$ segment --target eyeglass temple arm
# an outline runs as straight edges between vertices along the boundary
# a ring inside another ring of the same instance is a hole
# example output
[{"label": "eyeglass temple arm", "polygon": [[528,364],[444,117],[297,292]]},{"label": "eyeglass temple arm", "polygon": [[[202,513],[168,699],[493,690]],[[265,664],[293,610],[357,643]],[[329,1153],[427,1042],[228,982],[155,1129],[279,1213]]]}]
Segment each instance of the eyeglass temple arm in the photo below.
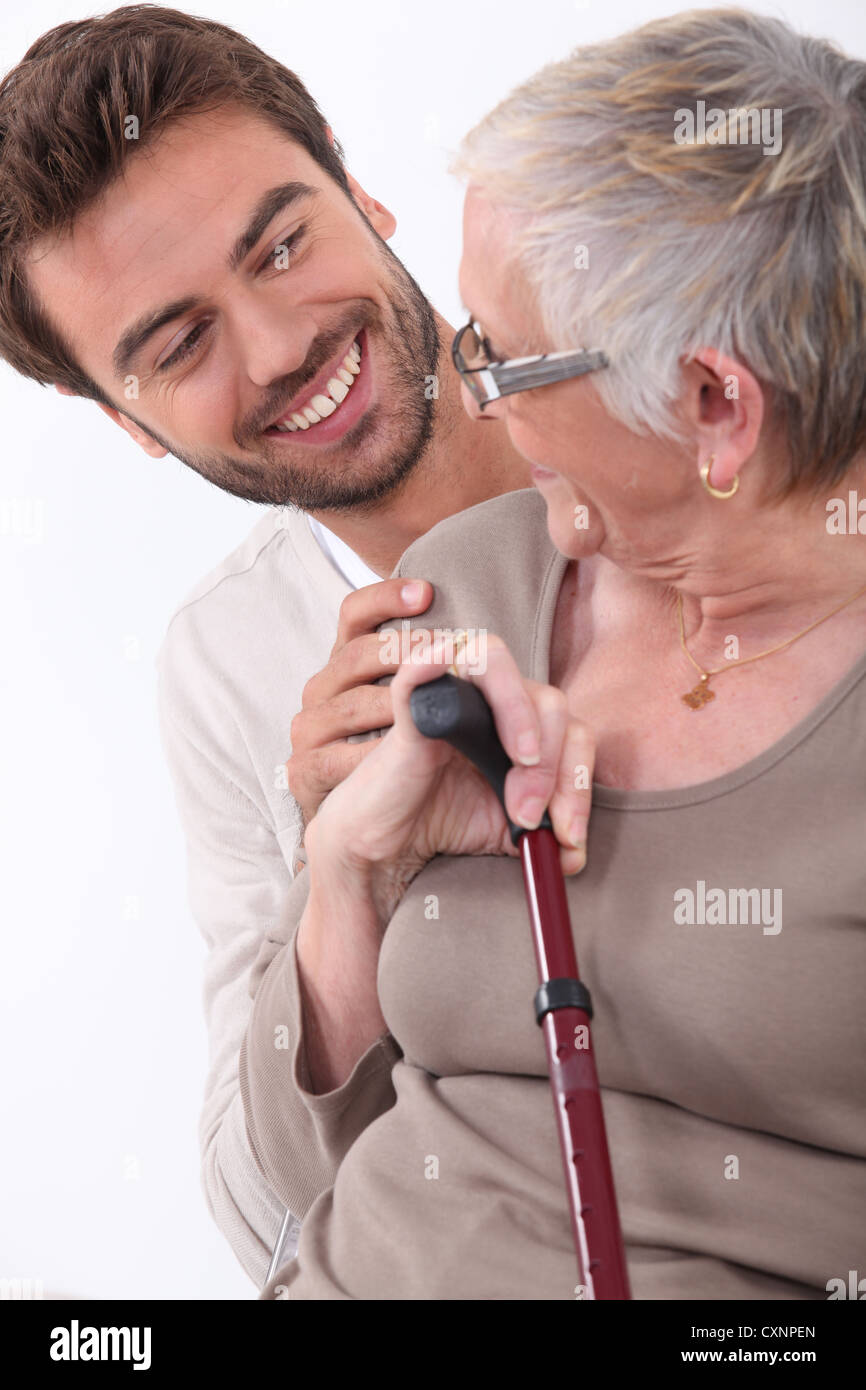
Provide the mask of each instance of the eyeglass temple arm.
[{"label": "eyeglass temple arm", "polygon": [[523,363],[499,367],[494,366],[488,369],[502,394],[506,394],[502,387],[518,388],[525,383],[545,384],[570,378],[608,365],[608,359],[602,351],[588,350],[580,353],[571,352],[530,359]]},{"label": "eyeglass temple arm", "polygon": [[[566,380],[609,365],[607,357],[600,351],[589,351],[579,354],[571,352],[556,355],[560,360],[555,360],[553,355],[546,359],[540,358],[527,359],[526,365],[490,367],[467,369],[468,373],[479,377],[486,391],[487,400],[482,405],[525,388],[545,385],[561,380]],[[574,361],[581,358],[579,365]]]}]

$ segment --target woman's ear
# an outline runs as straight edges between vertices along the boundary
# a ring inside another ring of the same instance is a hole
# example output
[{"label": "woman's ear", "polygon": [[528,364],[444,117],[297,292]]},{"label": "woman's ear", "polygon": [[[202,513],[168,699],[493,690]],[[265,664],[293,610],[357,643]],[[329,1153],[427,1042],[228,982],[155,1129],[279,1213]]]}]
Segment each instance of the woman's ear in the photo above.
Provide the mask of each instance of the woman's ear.
[{"label": "woman's ear", "polygon": [[715,348],[697,350],[683,369],[684,381],[690,385],[689,410],[697,441],[698,465],[709,456],[717,455],[712,477],[715,485],[723,489],[728,486],[753,454],[756,449],[765,413],[764,393],[758,380],[744,363],[726,356]]}]

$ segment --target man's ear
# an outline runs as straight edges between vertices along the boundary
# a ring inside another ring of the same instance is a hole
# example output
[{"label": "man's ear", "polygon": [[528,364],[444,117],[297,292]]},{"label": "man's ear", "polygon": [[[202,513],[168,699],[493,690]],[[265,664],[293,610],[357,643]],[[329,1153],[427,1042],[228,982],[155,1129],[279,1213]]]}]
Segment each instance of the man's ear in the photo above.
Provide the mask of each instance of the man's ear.
[{"label": "man's ear", "polygon": [[154,440],[152,436],[147,433],[127,417],[116,410],[97,401],[100,409],[113,421],[126,431],[141,448],[150,456],[154,458],[161,458],[166,456],[169,451]]},{"label": "man's ear", "polygon": [[[346,171],[346,175],[354,200],[378,233],[384,239],[389,239],[396,229],[396,220],[392,213],[379,202],[368,195],[353,176]],[[331,127],[326,124],[325,129],[328,140],[333,146],[334,142],[334,135]]]},{"label": "man's ear", "polygon": [[347,172],[346,176],[354,200],[367,219],[382,238],[386,240],[393,236],[397,226],[396,219],[389,209],[366,193],[356,179]]},{"label": "man's ear", "polygon": [[[148,434],[126,417],[116,410],[101,403],[97,402],[101,410],[112,420],[122,428],[126,430],[147,454],[155,458],[165,457],[169,451],[159,444]],[[75,397],[77,393],[70,388],[54,382],[56,391],[63,395]]]}]

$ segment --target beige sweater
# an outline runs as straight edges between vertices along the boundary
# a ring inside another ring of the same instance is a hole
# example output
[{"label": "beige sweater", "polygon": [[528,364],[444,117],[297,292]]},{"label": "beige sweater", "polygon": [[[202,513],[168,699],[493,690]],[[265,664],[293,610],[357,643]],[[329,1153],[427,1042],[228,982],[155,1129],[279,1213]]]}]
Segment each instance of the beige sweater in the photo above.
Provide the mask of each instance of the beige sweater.
[{"label": "beige sweater", "polygon": [[[633,1293],[637,1299],[826,1299],[827,1281],[866,1268],[866,1058],[862,993],[866,969],[866,654],[819,704],[781,740],[734,772],[696,785],[661,791],[594,788],[586,870],[567,885],[579,965],[594,1001],[593,1035]],[[436,856],[414,880],[386,929],[377,984],[389,1031],[368,1049],[340,1089],[313,1096],[305,1060],[294,937],[308,891],[308,873],[299,874],[251,975],[252,1015],[240,1054],[240,1083],[251,1147],[270,1186],[303,1221],[297,1258],[281,1268],[261,1296],[294,1299],[573,1299],[577,1279],[543,1043],[531,1006],[537,983],[519,862],[505,858]],[[440,524],[406,551],[397,572],[427,576],[437,592],[420,625],[487,628],[505,638],[525,675],[545,681],[554,608],[566,561],[550,545],[544,501],[533,489],[497,498]],[[684,921],[685,889],[694,896],[696,922]]]}]

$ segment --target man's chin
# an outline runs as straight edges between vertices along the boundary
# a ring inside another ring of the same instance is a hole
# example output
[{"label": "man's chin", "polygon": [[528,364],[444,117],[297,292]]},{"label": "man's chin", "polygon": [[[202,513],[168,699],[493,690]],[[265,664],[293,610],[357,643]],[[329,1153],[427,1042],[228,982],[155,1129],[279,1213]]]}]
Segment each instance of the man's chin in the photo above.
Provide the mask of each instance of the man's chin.
[{"label": "man's chin", "polygon": [[[291,462],[287,456],[292,444],[278,446],[278,455],[268,448],[257,467],[263,498],[272,504],[293,506],[307,512],[374,511],[387,499],[393,498],[414,473],[426,450],[433,431],[428,422],[419,421],[410,433],[395,431],[393,440],[386,428],[376,428],[379,412],[372,412],[373,418],[363,420],[319,460],[313,461],[308,449],[301,445]],[[369,438],[367,448],[359,446]]]}]

